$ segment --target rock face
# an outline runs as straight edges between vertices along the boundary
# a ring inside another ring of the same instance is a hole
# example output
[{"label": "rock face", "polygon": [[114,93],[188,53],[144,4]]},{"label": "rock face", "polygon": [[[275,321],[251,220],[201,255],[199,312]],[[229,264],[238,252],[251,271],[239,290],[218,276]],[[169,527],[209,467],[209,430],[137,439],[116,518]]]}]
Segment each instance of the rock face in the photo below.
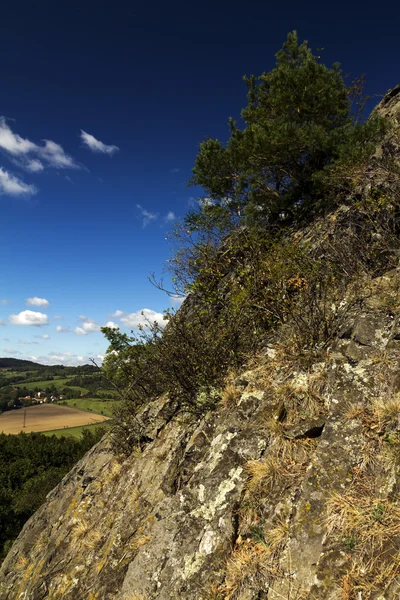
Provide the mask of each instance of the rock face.
[{"label": "rock face", "polygon": [[[399,485],[400,445],[400,271],[394,270],[368,283],[368,293],[360,309],[348,316],[338,340],[328,349],[318,352],[313,361],[295,356],[278,344],[271,344],[255,359],[251,367],[227,385],[218,408],[197,421],[190,415],[171,416],[169,398],[162,397],[148,406],[146,445],[123,460],[113,455],[105,439],[83,458],[48,497],[41,509],[28,521],[3,564],[0,573],[0,599],[5,600],[163,600],[180,598],[190,600],[394,600],[400,597],[400,508]],[[394,116],[400,95],[394,89],[381,105]]]},{"label": "rock face", "polygon": [[[166,422],[168,399],[162,398],[152,406],[153,418],[148,434],[154,439],[121,463],[110,453],[106,440],[90,451],[49,495],[46,504],[29,520],[1,568],[1,599],[73,598],[78,599],[192,599],[229,598],[248,599],[311,598],[321,600],[343,598],[349,565],[367,567],[367,572],[354,575],[361,590],[371,588],[376,598],[395,599],[400,592],[392,562],[398,550],[399,523],[395,524],[390,549],[383,538],[379,553],[390,550],[388,557],[381,557],[378,570],[389,572],[384,580],[371,563],[376,543],[359,524],[346,523],[348,508],[356,497],[368,527],[382,527],[386,511],[392,511],[393,520],[398,517],[398,466],[388,458],[391,449],[396,453],[397,411],[388,422],[375,399],[395,397],[399,386],[400,330],[387,299],[398,301],[399,274],[395,271],[374,282],[374,291],[365,309],[324,359],[306,369],[271,346],[259,359],[254,369],[237,378],[222,406],[199,422],[179,417]],[[368,489],[368,506],[364,507],[363,490]],[[340,518],[349,530],[340,530]]]}]

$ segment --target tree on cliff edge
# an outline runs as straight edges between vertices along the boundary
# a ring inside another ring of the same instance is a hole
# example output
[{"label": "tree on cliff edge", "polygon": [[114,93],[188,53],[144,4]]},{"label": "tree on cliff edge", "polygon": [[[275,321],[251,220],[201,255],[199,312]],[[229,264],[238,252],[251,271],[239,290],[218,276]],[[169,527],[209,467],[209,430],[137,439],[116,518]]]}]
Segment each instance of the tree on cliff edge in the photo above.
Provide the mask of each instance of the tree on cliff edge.
[{"label": "tree on cliff edge", "polygon": [[[208,198],[201,208],[203,226],[205,214],[226,225],[226,219],[237,219],[266,224],[283,215],[291,221],[306,213],[310,214],[324,195],[324,185],[337,164],[361,162],[374,150],[376,138],[383,126],[382,121],[376,118],[361,124],[352,112],[351,101],[351,89],[345,85],[338,63],[328,67],[318,62],[319,57],[313,54],[306,41],[300,44],[296,31],[288,34],[286,42],[276,55],[276,65],[270,72],[244,78],[248,88],[248,103],[241,113],[244,124],[242,129],[230,118],[230,137],[226,145],[215,139],[208,139],[201,143],[193,171],[192,183],[203,188]],[[193,214],[188,217],[192,226],[196,219]]]}]

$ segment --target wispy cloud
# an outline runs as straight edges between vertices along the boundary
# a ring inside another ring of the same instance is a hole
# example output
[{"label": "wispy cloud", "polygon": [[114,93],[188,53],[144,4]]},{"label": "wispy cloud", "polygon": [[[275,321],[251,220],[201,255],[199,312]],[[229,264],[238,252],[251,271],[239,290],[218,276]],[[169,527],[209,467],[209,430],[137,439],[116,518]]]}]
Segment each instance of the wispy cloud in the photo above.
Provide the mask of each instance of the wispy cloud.
[{"label": "wispy cloud", "polygon": [[83,143],[85,147],[86,147],[90,150],[95,153],[99,153],[103,154],[112,155],[119,151],[119,148],[115,145],[108,145],[97,139],[92,135],[82,130],[80,136]]},{"label": "wispy cloud", "polygon": [[171,168],[170,171],[171,174],[176,174],[180,172],[182,170],[179,168]]},{"label": "wispy cloud", "polygon": [[2,150],[20,166],[30,172],[36,172],[43,171],[45,167],[61,169],[68,168],[80,168],[73,158],[66,153],[62,146],[51,140],[43,140],[41,146],[13,132],[6,121],[5,117],[0,117],[0,150]]},{"label": "wispy cloud", "polygon": [[17,177],[13,175],[1,167],[0,168],[0,195],[20,196],[27,195],[32,195],[36,194],[38,190],[35,185],[27,184]]},{"label": "wispy cloud", "polygon": [[43,313],[26,310],[18,314],[10,315],[9,319],[12,324],[17,325],[42,326],[48,324],[49,320],[47,315]]},{"label": "wispy cloud", "polygon": [[26,301],[27,305],[43,307],[48,307],[50,302],[46,299],[37,297],[31,297],[26,299]]},{"label": "wispy cloud", "polygon": [[38,342],[34,341],[31,341],[22,339],[17,342],[20,344],[27,345],[36,344],[37,346]]},{"label": "wispy cloud", "polygon": [[0,319],[0,326],[5,326],[6,324],[4,320],[2,319]]},{"label": "wispy cloud", "polygon": [[56,327],[56,331],[60,333],[68,332],[69,330],[69,328],[67,327],[63,327],[59,325]]},{"label": "wispy cloud", "polygon": [[169,211],[165,217],[164,216],[164,221],[168,223],[169,222],[173,222],[176,218],[176,216],[174,212],[173,211]]},{"label": "wispy cloud", "polygon": [[150,222],[151,222],[158,219],[159,215],[158,213],[152,213],[143,208],[140,204],[135,205],[139,210],[141,214],[142,218],[142,225],[144,229]]}]

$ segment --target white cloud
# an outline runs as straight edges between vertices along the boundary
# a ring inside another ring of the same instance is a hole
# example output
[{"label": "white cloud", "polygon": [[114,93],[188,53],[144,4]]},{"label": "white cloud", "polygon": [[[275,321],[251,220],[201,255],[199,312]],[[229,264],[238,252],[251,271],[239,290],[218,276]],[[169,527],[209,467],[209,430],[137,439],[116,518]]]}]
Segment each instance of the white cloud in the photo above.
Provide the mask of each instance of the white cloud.
[{"label": "white cloud", "polygon": [[70,330],[67,328],[65,328],[59,325],[57,325],[56,330],[56,331],[61,333],[62,332],[67,332]]},{"label": "white cloud", "polygon": [[118,147],[114,145],[108,145],[95,138],[94,136],[82,130],[80,136],[82,141],[85,146],[93,152],[111,155],[119,151]]},{"label": "white cloud", "polygon": [[42,307],[48,307],[49,305],[49,303],[47,299],[36,297],[30,297],[32,298],[27,298],[26,301],[27,305],[37,306]]},{"label": "white cloud", "polygon": [[37,188],[33,185],[27,184],[17,177],[13,175],[1,167],[0,168],[0,195],[9,195],[14,196],[29,195],[33,195],[37,193]]},{"label": "white cloud", "polygon": [[21,325],[40,326],[48,324],[49,320],[47,315],[43,313],[26,310],[14,315],[10,315],[9,319],[12,324],[17,325]]},{"label": "white cloud", "polygon": [[169,211],[165,217],[164,218],[165,222],[171,222],[175,220],[176,218],[176,217],[173,211]]},{"label": "white cloud", "polygon": [[72,157],[66,154],[62,146],[50,140],[43,140],[42,146],[23,138],[12,131],[4,117],[0,117],[0,148],[14,159],[16,159],[19,166],[31,172],[37,172],[43,170],[45,166],[56,168],[79,168]]},{"label": "white cloud", "polygon": [[34,344],[38,344],[38,342],[25,340],[19,340],[19,344],[29,345]]},{"label": "white cloud", "polygon": [[45,340],[50,339],[50,335],[46,334],[42,335],[41,338]]},{"label": "white cloud", "polygon": [[42,162],[40,160],[36,159],[30,159],[32,160],[28,160],[25,166],[26,169],[31,172],[34,173],[40,172],[44,170],[44,166]]},{"label": "white cloud", "polygon": [[74,330],[74,333],[77,335],[87,335],[88,332],[84,330],[84,329],[80,327],[76,327]]},{"label": "white cloud", "polygon": [[62,319],[63,317],[58,315],[54,315],[53,319]]},{"label": "white cloud", "polygon": [[170,171],[170,173],[175,174],[180,172],[182,170],[179,168],[171,168]]},{"label": "white cloud", "polygon": [[138,325],[144,326],[148,325],[149,322],[152,323],[155,321],[163,328],[166,324],[166,320],[164,320],[164,316],[162,313],[158,313],[150,309],[145,308],[140,311],[135,312],[122,316],[120,320],[127,327],[134,328],[140,326]]},{"label": "white cloud", "polygon": [[125,314],[124,312],[120,310],[116,310],[114,314],[113,312],[110,316],[118,318],[124,315]]},{"label": "white cloud", "polygon": [[80,327],[76,327],[74,331],[75,335],[85,335],[92,332],[98,332],[100,331],[100,327],[94,320],[87,317],[83,315],[80,315],[79,318],[82,322],[82,326]]},{"label": "white cloud", "polygon": [[119,325],[112,321],[108,321],[105,325],[105,327],[107,327],[117,329],[119,328]]},{"label": "white cloud", "polygon": [[151,221],[156,220],[158,219],[159,215],[158,213],[152,213],[143,208],[139,203],[135,206],[140,210],[142,217],[142,225],[144,229]]},{"label": "white cloud", "polygon": [[4,352],[11,355],[17,355],[21,354],[21,352],[15,349],[4,349]]}]

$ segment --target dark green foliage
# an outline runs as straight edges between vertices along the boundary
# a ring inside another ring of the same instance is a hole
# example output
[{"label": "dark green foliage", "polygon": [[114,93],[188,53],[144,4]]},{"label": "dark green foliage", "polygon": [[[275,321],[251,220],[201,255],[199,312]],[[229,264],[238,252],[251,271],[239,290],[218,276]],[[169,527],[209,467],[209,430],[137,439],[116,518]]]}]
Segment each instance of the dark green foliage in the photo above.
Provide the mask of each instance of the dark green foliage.
[{"label": "dark green foliage", "polygon": [[39,507],[44,501],[46,496],[61,480],[72,467],[103,435],[105,431],[99,430],[95,433],[85,429],[80,440],[70,437],[63,437],[47,436],[37,433],[13,435],[0,434],[0,560],[4,557],[10,547],[12,540],[16,538],[24,523]]},{"label": "dark green foliage", "polygon": [[276,55],[276,66],[268,73],[263,73],[258,79],[254,76],[245,79],[248,89],[248,104],[241,113],[246,126],[241,130],[234,121],[230,120],[231,134],[226,147],[213,138],[202,143],[195,162],[193,183],[201,186],[217,208],[226,215],[247,216],[247,221],[259,225],[270,224],[278,219],[292,222],[310,214],[323,199],[327,180],[338,164],[360,162],[370,155],[378,135],[382,133],[383,121],[377,117],[364,124],[355,123],[356,118],[351,111],[351,90],[346,87],[338,63],[329,68],[321,64],[305,42],[299,43],[297,33],[289,34],[283,47]]}]

